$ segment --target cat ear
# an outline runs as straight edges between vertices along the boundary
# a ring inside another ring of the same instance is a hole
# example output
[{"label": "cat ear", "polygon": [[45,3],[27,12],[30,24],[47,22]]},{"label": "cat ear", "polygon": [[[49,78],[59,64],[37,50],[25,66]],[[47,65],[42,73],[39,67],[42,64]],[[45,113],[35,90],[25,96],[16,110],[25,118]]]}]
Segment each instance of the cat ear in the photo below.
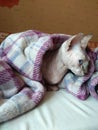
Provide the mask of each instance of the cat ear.
[{"label": "cat ear", "polygon": [[79,34],[71,36],[68,40],[63,43],[64,47],[66,50],[70,50],[74,45],[79,43],[84,36],[84,34],[83,33],[79,33]]},{"label": "cat ear", "polygon": [[87,35],[83,37],[81,41],[81,47],[85,49],[86,48],[88,44],[90,39],[91,39],[93,35]]}]

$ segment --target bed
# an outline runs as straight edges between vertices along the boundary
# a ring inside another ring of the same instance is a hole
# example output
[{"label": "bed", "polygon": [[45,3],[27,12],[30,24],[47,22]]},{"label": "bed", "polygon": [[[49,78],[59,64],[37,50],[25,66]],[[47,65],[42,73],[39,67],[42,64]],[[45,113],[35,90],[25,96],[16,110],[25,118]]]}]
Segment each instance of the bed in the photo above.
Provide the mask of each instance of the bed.
[{"label": "bed", "polygon": [[[69,93],[62,89],[58,90],[60,91],[48,91],[45,96],[41,103],[35,108],[32,110],[24,114],[23,115],[9,121],[0,124],[0,130],[41,130],[97,130],[98,128],[98,114],[97,116],[98,110],[98,101],[91,96],[86,100],[84,101],[80,100]],[[98,47],[98,43],[96,42],[91,42],[90,44],[90,48],[95,49],[93,48]],[[7,100],[0,100],[0,104],[2,104]]]}]

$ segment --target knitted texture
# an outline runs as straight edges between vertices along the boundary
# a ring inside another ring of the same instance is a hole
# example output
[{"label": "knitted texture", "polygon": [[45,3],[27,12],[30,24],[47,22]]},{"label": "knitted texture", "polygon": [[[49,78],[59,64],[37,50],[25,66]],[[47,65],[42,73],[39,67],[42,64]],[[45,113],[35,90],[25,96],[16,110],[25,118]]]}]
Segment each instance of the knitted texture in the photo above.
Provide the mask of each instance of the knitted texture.
[{"label": "knitted texture", "polygon": [[0,94],[1,98],[10,98],[5,103],[0,106],[0,122],[3,122],[13,118],[22,114],[32,109],[36,106],[37,106],[44,96],[45,92],[45,89],[41,82],[42,80],[42,75],[40,71],[43,56],[47,50],[52,50],[57,48],[61,46],[62,43],[70,37],[70,36],[62,34],[47,34],[40,32],[32,30],[28,31],[9,35],[2,43],[0,47],[0,59],[1,57],[0,64]]},{"label": "knitted texture", "polygon": [[2,122],[13,118],[24,113],[24,112],[28,111],[33,108],[37,105],[38,105],[42,98],[43,98],[45,90],[41,83],[36,81],[30,80],[26,78],[25,77],[25,81],[27,81],[29,85],[29,88],[20,77],[15,74],[13,69],[4,61],[0,60],[0,97],[4,99],[6,98],[8,99],[4,104],[0,106],[0,122]]},{"label": "knitted texture", "polygon": [[[47,50],[54,50],[60,47],[65,40],[69,39],[70,35],[60,34],[48,34],[37,31],[31,30],[28,31],[9,35],[2,43],[0,47],[0,97],[4,99],[5,98],[9,99],[6,102],[0,106],[0,122],[3,122],[18,116],[32,109],[39,104],[43,97],[44,97],[45,91],[46,90],[42,83],[43,79],[42,78],[42,73],[40,72],[43,56]],[[96,87],[98,83],[98,51],[94,52],[88,49],[87,52],[90,57],[90,62],[89,71],[87,75],[83,77],[78,77],[74,75],[70,72],[67,73],[62,81],[59,85],[60,88],[64,88],[78,98],[83,100],[87,98],[89,94],[96,98],[97,96],[97,87]]]},{"label": "knitted texture", "polygon": [[18,71],[18,72],[27,77],[30,79],[40,81],[42,80],[42,75],[40,71],[40,67],[42,62],[42,58],[46,51],[49,50],[55,49],[59,47],[63,42],[69,38],[69,36],[68,35],[60,34],[53,34],[51,35],[43,33],[36,31],[31,30],[29,31],[28,31],[16,34],[13,34],[9,36],[8,37],[1,45],[0,50],[1,48],[1,58],[6,61]]}]

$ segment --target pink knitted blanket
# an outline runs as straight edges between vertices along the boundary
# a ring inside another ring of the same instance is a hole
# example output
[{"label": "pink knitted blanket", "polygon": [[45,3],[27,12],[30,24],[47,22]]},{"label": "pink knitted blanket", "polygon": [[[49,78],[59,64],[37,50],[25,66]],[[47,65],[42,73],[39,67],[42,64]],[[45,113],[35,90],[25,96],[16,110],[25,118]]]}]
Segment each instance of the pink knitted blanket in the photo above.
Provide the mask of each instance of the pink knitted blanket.
[{"label": "pink knitted blanket", "polygon": [[[13,118],[22,114],[32,109],[39,104],[43,97],[44,97],[45,91],[45,86],[43,86],[42,81],[43,83],[42,75],[40,71],[43,56],[47,50],[54,50],[60,47],[62,43],[66,40],[71,36],[63,34],[48,34],[37,31],[31,30],[28,31],[9,35],[2,43],[0,47],[0,98],[7,98],[8,100],[4,104],[0,106],[0,122],[3,122]],[[90,70],[87,76],[82,78],[80,79],[82,80],[77,80],[81,77],[75,77],[75,75],[71,76],[67,78],[65,74],[64,80],[60,83],[59,87],[67,90],[80,99],[86,99],[91,92],[93,96],[96,89],[93,87],[97,86],[98,82],[98,72],[97,74],[98,68],[97,64],[98,62],[98,51],[94,52],[90,50],[88,50],[88,55],[90,56],[91,60]],[[71,91],[70,86],[68,79],[73,83],[74,87],[75,88],[76,82],[81,81],[81,83],[77,86],[77,89],[72,89]],[[93,80],[94,82],[95,76],[96,78],[96,85],[94,84],[91,86]],[[67,75],[68,76],[68,74],[71,75],[73,74],[69,72]],[[96,66],[95,68],[95,64],[96,62]],[[96,77],[95,75],[96,72]],[[86,86],[85,84],[86,81]]]}]

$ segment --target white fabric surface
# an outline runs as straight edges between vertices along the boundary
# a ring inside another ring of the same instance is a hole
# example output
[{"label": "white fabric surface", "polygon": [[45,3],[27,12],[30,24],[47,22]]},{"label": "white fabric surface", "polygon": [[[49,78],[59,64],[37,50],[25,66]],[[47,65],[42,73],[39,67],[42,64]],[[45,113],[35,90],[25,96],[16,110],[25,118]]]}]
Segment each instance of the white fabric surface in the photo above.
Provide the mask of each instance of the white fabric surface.
[{"label": "white fabric surface", "polygon": [[52,92],[47,92],[42,102],[34,109],[29,112],[28,112],[23,115],[5,123],[1,124],[0,125],[0,130],[98,130],[98,101],[92,97],[90,96],[86,101],[82,101],[76,98],[64,90],[58,90],[60,91]]}]

